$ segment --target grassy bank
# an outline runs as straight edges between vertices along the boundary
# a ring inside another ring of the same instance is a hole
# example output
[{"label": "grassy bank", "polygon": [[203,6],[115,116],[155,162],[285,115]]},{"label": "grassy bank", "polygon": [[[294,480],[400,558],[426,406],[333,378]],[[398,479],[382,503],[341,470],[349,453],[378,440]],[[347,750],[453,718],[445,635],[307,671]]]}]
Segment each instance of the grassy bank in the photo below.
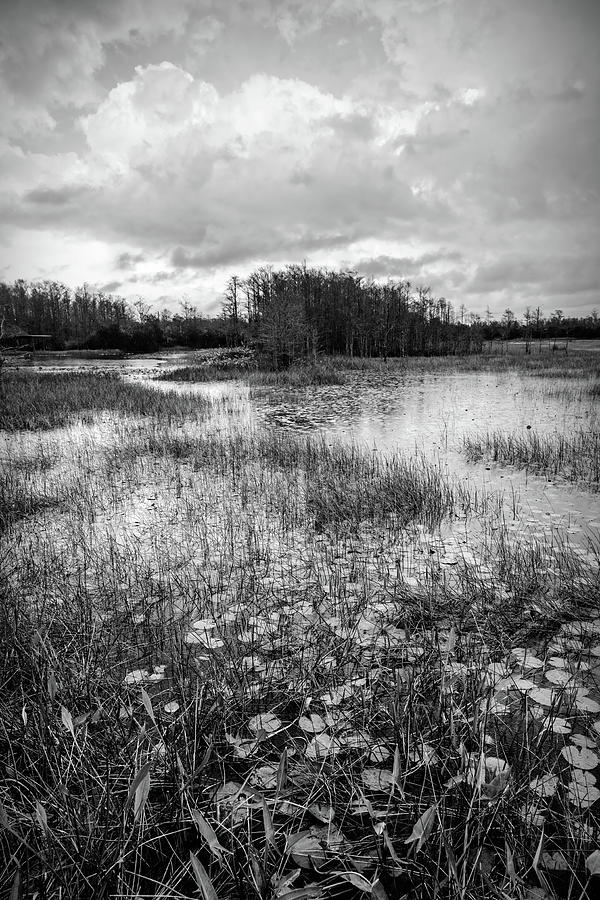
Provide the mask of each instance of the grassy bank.
[{"label": "grassy bank", "polygon": [[531,376],[575,380],[600,378],[600,356],[596,351],[575,349],[567,355],[547,352],[530,355],[513,352],[500,353],[495,351],[461,356],[379,358],[337,356],[321,357],[317,363],[297,362],[287,369],[274,372],[260,368],[255,357],[246,357],[230,360],[226,357],[216,361],[212,359],[166,371],[160,375],[161,380],[197,382],[246,379],[250,384],[301,387],[312,385],[344,383],[348,375],[354,372],[368,372],[435,373],[444,374],[478,372],[517,372]]},{"label": "grassy bank", "polygon": [[[524,898],[540,884],[562,896],[583,897],[594,888],[587,863],[597,846],[596,765],[578,770],[576,750],[597,748],[599,704],[584,690],[598,650],[598,555],[575,552],[555,533],[537,540],[506,521],[495,498],[473,497],[420,457],[400,458],[280,434],[176,425],[151,417],[133,422],[116,417],[112,443],[40,433],[36,445],[14,444],[10,460],[29,520],[11,520],[1,537],[0,726],[2,887],[8,895],[72,898],[315,898]],[[33,502],[43,487],[57,503]]]},{"label": "grassy bank", "polygon": [[75,420],[90,422],[97,413],[110,411],[124,417],[153,416],[168,421],[172,418],[182,418],[202,415],[208,404],[201,398],[180,394],[159,392],[140,384],[123,380],[118,374],[99,372],[41,372],[8,369],[0,374],[0,428],[7,431],[49,429],[63,426]]},{"label": "grassy bank", "polygon": [[328,364],[298,365],[278,371],[260,370],[254,366],[231,364],[216,365],[212,363],[181,367],[161,373],[160,380],[167,381],[201,383],[207,382],[245,379],[252,385],[303,388],[311,385],[332,384],[343,384],[345,380],[342,369],[328,360]]},{"label": "grassy bank", "polygon": [[538,435],[533,429],[519,433],[492,432],[482,436],[466,436],[463,446],[467,459],[474,462],[487,460],[510,465],[550,477],[558,477],[596,491],[600,490],[600,433],[589,430],[579,430],[569,434]]}]

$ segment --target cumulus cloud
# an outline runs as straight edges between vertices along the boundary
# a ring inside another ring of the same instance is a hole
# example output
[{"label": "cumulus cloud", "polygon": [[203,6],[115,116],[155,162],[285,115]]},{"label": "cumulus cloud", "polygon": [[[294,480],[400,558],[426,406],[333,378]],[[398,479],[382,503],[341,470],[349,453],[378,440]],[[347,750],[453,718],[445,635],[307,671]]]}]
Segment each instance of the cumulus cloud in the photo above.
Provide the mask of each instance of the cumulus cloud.
[{"label": "cumulus cloud", "polygon": [[303,81],[263,75],[252,76],[236,90],[221,96],[212,84],[197,80],[173,63],[137,67],[134,78],[115,87],[93,113],[81,119],[89,150],[71,168],[74,180],[57,186],[41,183],[22,196],[26,202],[17,213],[22,225],[29,213],[40,216],[39,206],[53,207],[58,221],[62,221],[62,208],[76,196],[81,210],[74,214],[80,227],[125,239],[133,233],[139,241],[185,248],[173,257],[174,265],[186,265],[181,254],[194,251],[195,265],[213,266],[238,259],[289,251],[301,254],[315,247],[337,245],[378,230],[402,230],[413,220],[447,214],[440,203],[416,198],[395,153],[396,142],[409,126],[393,108],[357,103],[345,97],[337,97]]},{"label": "cumulus cloud", "polygon": [[[6,242],[14,229],[46,234],[61,255],[66,236],[86,247],[101,241],[110,264],[101,282],[152,286],[171,276],[175,285],[204,284],[208,292],[230,271],[266,261],[283,262],[305,258],[330,265],[353,263],[374,276],[405,275],[482,303],[510,286],[520,297],[571,291],[573,303],[592,304],[597,267],[599,181],[597,169],[599,78],[595,57],[600,5],[585,1],[527,0],[513,6],[501,0],[238,0],[227,3],[184,0],[25,0],[6,9],[0,59],[0,100],[5,110],[5,140],[0,142],[0,214]],[[333,55],[348,77],[333,75]]]}]

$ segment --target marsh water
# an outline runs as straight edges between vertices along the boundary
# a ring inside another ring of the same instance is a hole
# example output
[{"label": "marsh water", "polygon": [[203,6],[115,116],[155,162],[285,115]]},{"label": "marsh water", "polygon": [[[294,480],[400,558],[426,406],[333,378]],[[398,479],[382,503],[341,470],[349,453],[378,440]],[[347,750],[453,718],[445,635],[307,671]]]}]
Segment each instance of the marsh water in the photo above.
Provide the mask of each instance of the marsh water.
[{"label": "marsh water", "polygon": [[[560,478],[548,478],[491,463],[467,463],[462,451],[463,437],[497,431],[527,434],[530,429],[539,435],[568,434],[580,429],[599,428],[598,402],[585,391],[582,380],[527,376],[516,372],[400,372],[394,368],[346,373],[344,384],[297,388],[249,385],[243,381],[183,383],[156,380],[161,371],[181,365],[187,354],[175,354],[164,356],[100,360],[69,359],[41,366],[55,370],[76,368],[118,371],[126,378],[139,379],[158,390],[190,392],[215,400],[212,426],[222,431],[239,428],[259,428],[312,435],[359,445],[377,453],[424,454],[452,478],[464,481],[471,489],[497,492],[502,499],[507,515],[540,535],[557,528],[583,543],[600,535],[600,495],[570,485]],[[97,435],[107,439],[106,429],[101,426]]]},{"label": "marsh water", "polygon": [[[248,427],[259,427],[313,435],[360,445],[378,453],[421,453],[435,462],[452,477],[464,480],[478,490],[497,490],[503,497],[507,511],[519,511],[519,519],[541,528],[557,525],[574,535],[596,534],[600,528],[600,497],[570,485],[559,478],[550,479],[496,464],[469,464],[462,453],[463,438],[470,434],[484,434],[495,430],[527,433],[530,429],[540,435],[567,434],[579,429],[597,429],[598,421],[597,403],[580,390],[580,386],[561,379],[534,378],[512,373],[401,374],[393,371],[350,373],[345,384],[316,386],[299,389],[249,386],[241,381],[177,386],[177,390],[192,391],[208,397],[229,399],[233,417],[218,424],[223,429],[242,422]],[[173,389],[173,382],[152,382],[163,389]]]}]

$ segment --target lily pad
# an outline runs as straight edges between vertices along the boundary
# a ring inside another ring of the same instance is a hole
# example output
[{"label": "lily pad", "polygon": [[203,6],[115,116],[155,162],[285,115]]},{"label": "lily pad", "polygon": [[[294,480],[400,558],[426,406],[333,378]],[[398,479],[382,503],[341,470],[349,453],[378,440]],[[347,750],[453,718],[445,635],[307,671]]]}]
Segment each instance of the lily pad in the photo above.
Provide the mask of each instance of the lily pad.
[{"label": "lily pad", "polygon": [[575,768],[580,769],[591,770],[597,767],[600,760],[596,753],[586,748],[580,748],[571,745],[565,747],[561,750],[561,754],[566,761]]},{"label": "lily pad", "polygon": [[281,720],[272,712],[267,712],[265,713],[257,714],[249,720],[248,725],[249,729],[255,733],[262,731],[268,734],[271,734],[279,730],[282,726]]},{"label": "lily pad", "polygon": [[550,797],[554,796],[557,790],[559,782],[558,776],[550,774],[545,774],[536,777],[531,781],[529,786],[532,791],[541,797]]},{"label": "lily pad", "polygon": [[324,731],[327,727],[325,722],[319,714],[314,713],[305,716],[301,716],[298,722],[299,727],[305,732],[316,733]]},{"label": "lily pad", "polygon": [[371,790],[385,791],[386,792],[391,790],[395,783],[394,777],[391,770],[376,768],[365,768],[362,773],[362,780],[364,785]]},{"label": "lily pad", "polygon": [[585,712],[595,714],[600,712],[600,703],[587,696],[578,695],[575,700],[575,707],[581,712]]},{"label": "lily pad", "polygon": [[325,759],[328,756],[333,756],[338,752],[339,748],[337,741],[331,738],[331,736],[323,732],[314,737],[307,746],[305,752],[307,758],[313,760]]}]

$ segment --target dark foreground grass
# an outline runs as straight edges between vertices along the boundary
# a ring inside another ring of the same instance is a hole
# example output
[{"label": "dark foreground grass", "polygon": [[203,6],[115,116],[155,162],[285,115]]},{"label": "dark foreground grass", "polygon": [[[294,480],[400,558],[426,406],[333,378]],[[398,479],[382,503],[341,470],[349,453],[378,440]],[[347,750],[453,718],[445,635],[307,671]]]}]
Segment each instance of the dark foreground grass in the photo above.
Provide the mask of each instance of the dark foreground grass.
[{"label": "dark foreground grass", "polygon": [[7,431],[49,429],[65,425],[75,420],[89,422],[97,412],[111,411],[126,417],[151,416],[159,417],[165,421],[202,414],[208,405],[202,398],[171,393],[162,393],[143,385],[123,380],[118,374],[98,372],[35,372],[24,370],[6,370],[0,376],[0,429]]},{"label": "dark foreground grass", "polygon": [[600,433],[592,430],[579,430],[569,434],[538,435],[533,429],[522,433],[508,433],[495,431],[482,436],[468,436],[464,439],[463,448],[468,460],[476,462],[486,459],[524,469],[550,477],[560,477],[597,492],[600,488]]}]

